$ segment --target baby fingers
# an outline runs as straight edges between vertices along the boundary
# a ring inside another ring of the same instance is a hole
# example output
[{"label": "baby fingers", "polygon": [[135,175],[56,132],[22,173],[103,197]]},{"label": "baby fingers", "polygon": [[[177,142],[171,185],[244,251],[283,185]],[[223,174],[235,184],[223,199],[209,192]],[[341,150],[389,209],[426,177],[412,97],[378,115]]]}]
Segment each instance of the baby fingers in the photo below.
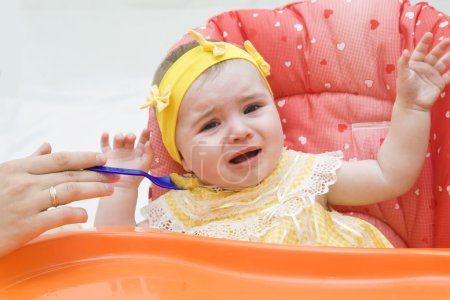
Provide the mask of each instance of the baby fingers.
[{"label": "baby fingers", "polygon": [[125,137],[123,134],[116,134],[114,138],[113,145],[114,149],[122,148],[124,147]]},{"label": "baby fingers", "polygon": [[133,133],[129,133],[125,136],[124,141],[123,145],[124,147],[124,148],[132,150],[133,148],[134,150],[135,139],[136,141],[136,137]]},{"label": "baby fingers", "polygon": [[[434,66],[436,70],[440,73],[441,73],[447,69],[450,63],[450,52],[447,52],[435,62]],[[450,46],[450,43],[449,44]]]},{"label": "baby fingers", "polygon": [[101,135],[100,144],[102,152],[105,153],[111,151],[111,147],[109,143],[109,134],[105,132]]},{"label": "baby fingers", "polygon": [[430,64],[431,65],[435,65],[447,52],[448,48],[450,45],[450,39],[445,39],[437,44],[426,56],[424,60],[426,62]]},{"label": "baby fingers", "polygon": [[144,145],[148,142],[150,137],[150,133],[149,129],[145,128],[146,129],[143,129],[140,135],[139,142],[139,143]]},{"label": "baby fingers", "polygon": [[411,61],[415,61],[420,62],[424,61],[429,49],[431,42],[432,42],[433,34],[429,32],[426,32],[422,37],[413,51],[411,55]]}]

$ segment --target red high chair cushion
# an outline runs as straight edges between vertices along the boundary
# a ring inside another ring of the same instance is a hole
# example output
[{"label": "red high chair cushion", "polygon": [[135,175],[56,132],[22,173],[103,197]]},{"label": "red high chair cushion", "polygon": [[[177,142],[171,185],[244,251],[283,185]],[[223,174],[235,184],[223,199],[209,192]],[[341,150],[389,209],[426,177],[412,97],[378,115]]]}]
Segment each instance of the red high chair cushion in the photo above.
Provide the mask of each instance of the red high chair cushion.
[{"label": "red high chair cushion", "polygon": [[[313,153],[342,150],[347,160],[375,158],[387,132],[396,88],[396,62],[403,48],[413,49],[420,38],[427,30],[435,34],[433,45],[444,37],[450,37],[449,17],[425,3],[412,5],[407,1],[387,0],[345,1],[340,0],[316,1],[311,0],[294,3],[272,10],[263,9],[230,11],[211,18],[206,25],[196,29],[207,37],[242,45],[245,40],[250,40],[271,66],[271,74],[268,79],[273,89],[275,100],[282,122],[287,148]],[[450,91],[448,87],[432,108],[432,122],[429,152],[420,177],[410,191],[403,196],[373,205],[358,207],[335,207],[339,211],[356,214],[370,221],[386,234],[395,245],[414,247],[450,247],[450,161]],[[172,172],[184,173],[182,168],[173,161],[162,146],[160,134],[153,114],[150,110],[149,127],[151,131],[151,139],[155,152],[155,163],[151,171],[155,176],[166,175]],[[153,186],[152,191],[153,200],[166,191]],[[191,40],[186,34],[172,49]]]}]

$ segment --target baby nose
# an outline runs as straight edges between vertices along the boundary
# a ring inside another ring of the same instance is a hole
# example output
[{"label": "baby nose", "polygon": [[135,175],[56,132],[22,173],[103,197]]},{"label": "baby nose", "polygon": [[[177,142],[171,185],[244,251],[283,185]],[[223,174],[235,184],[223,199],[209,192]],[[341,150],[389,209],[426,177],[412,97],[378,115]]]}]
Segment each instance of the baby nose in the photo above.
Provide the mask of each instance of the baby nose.
[{"label": "baby nose", "polygon": [[233,125],[230,131],[229,137],[228,140],[230,143],[234,143],[244,141],[252,138],[254,135],[253,131],[248,127],[242,124],[238,124],[240,125]]}]

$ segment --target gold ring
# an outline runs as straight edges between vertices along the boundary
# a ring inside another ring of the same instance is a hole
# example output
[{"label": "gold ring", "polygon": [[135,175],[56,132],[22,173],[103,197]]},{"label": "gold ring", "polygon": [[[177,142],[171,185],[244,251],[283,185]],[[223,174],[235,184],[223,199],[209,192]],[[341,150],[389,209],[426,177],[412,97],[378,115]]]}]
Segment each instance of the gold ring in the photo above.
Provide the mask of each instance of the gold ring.
[{"label": "gold ring", "polygon": [[57,207],[59,204],[59,202],[56,196],[56,188],[53,186],[51,186],[49,190],[50,195],[51,199],[51,206],[53,207]]}]

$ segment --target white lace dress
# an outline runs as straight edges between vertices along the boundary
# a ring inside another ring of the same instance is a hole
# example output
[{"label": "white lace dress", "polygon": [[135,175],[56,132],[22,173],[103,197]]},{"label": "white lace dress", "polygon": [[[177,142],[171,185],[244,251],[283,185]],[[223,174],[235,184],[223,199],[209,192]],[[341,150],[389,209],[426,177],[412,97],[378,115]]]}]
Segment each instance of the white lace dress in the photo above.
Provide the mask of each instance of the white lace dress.
[{"label": "white lace dress", "polygon": [[336,171],[341,165],[342,153],[336,152],[313,155],[289,150],[285,150],[275,170],[257,186],[247,188],[237,192],[225,191],[192,184],[192,179],[177,179],[176,183],[190,189],[179,191],[170,191],[144,207],[143,212],[149,223],[149,227],[189,234],[246,241],[255,241],[290,244],[379,248],[393,247],[388,240],[372,225],[360,219],[344,215],[327,209],[316,201],[317,196],[325,194],[336,179]]}]

